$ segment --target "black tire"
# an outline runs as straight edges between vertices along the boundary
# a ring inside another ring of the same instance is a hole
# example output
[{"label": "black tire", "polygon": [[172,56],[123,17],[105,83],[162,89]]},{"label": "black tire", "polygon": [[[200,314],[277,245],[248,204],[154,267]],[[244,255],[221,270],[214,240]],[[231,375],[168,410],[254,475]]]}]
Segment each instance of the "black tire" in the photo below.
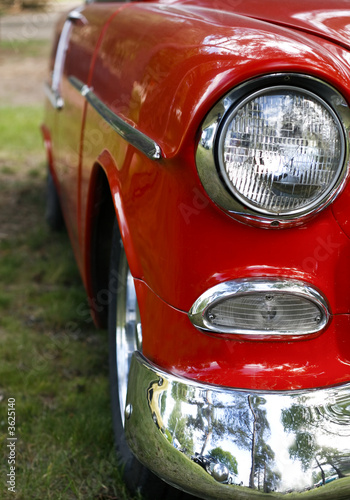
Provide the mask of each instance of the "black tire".
[{"label": "black tire", "polygon": [[[135,293],[135,311],[134,320],[123,325],[125,313],[123,311],[128,309],[126,297],[127,293],[132,294],[133,281],[129,269],[117,224],[114,224],[110,265],[110,280],[109,284],[110,298],[108,326],[109,334],[109,365],[112,414],[116,448],[125,482],[129,490],[133,494],[140,493],[143,498],[151,500],[195,500],[196,497],[187,494],[168,485],[152,473],[137,460],[131,452],[127,444],[125,437],[120,399],[123,399],[120,381],[118,377],[118,366],[117,345],[121,343],[118,341],[117,328],[125,328],[126,334],[131,340],[130,344],[141,349],[140,328],[137,301]],[[129,275],[129,283],[126,282]]]},{"label": "black tire", "polygon": [[48,168],[46,191],[46,220],[50,228],[54,231],[61,231],[64,227],[64,221],[58,195],[54,181],[51,173]]}]

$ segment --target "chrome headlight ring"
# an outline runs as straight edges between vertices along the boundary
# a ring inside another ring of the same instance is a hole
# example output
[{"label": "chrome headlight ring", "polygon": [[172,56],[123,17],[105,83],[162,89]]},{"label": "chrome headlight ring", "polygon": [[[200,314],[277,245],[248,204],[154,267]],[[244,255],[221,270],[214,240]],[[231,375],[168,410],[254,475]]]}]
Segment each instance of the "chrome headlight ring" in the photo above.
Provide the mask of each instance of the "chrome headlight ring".
[{"label": "chrome headlight ring", "polygon": [[212,200],[232,216],[242,221],[263,227],[282,227],[300,224],[322,210],[332,202],[344,186],[348,171],[349,150],[350,110],[344,98],[331,86],[314,77],[296,74],[274,74],[255,79],[238,86],[221,99],[208,114],[201,128],[201,135],[196,154],[197,170],[203,186]]}]

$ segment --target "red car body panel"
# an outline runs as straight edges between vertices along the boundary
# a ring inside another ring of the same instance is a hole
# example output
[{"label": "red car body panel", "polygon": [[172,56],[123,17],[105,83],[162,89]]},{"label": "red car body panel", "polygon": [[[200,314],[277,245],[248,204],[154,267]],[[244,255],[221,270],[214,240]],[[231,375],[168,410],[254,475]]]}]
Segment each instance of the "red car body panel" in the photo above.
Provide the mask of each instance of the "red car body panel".
[{"label": "red car body panel", "polygon": [[[116,211],[131,272],[136,280],[143,328],[143,351],[146,357],[165,369],[190,378],[231,387],[281,390],[324,386],[349,381],[350,345],[348,338],[350,305],[349,290],[350,259],[348,199],[350,190],[348,185],[331,206],[301,226],[279,230],[268,230],[242,224],[216,206],[203,189],[196,170],[195,155],[201,123],[214,104],[231,89],[247,80],[271,73],[299,73],[314,76],[332,85],[350,102],[348,77],[349,71],[348,37],[341,9],[330,9],[327,2],[317,2],[312,10],[301,2],[275,2],[267,14],[262,2],[235,2],[238,8],[228,12],[230,2],[217,1],[215,11],[209,2],[184,2],[138,2],[130,4],[88,5],[81,10],[84,21],[72,25],[61,84],[65,107],[54,119],[48,111],[45,123],[45,137],[71,240],[89,296],[93,297],[91,246],[96,196],[96,180],[102,169],[106,175]],[[206,334],[196,329],[187,316],[190,307],[205,290],[225,281],[251,277],[279,277],[301,280],[317,288],[327,299],[332,318],[325,330],[306,339],[258,340],[239,336]],[[162,158],[156,161],[148,158],[118,136],[85,101],[68,80],[72,75],[91,88],[109,109],[157,143],[162,151]]]},{"label": "red car body panel", "polygon": [[[143,331],[144,335],[143,352],[146,357],[169,372],[189,378],[222,386],[261,390],[274,390],[278,391],[296,389],[321,387],[348,381],[350,354],[348,334],[350,324],[348,315],[335,316],[327,330],[322,335],[310,340],[286,342],[249,341],[239,338],[234,340],[201,333],[193,327],[185,313],[169,306],[159,299],[143,282],[139,282],[136,289],[142,298],[141,317],[143,321]],[[161,331],[158,337],[154,335],[154,331]]]}]

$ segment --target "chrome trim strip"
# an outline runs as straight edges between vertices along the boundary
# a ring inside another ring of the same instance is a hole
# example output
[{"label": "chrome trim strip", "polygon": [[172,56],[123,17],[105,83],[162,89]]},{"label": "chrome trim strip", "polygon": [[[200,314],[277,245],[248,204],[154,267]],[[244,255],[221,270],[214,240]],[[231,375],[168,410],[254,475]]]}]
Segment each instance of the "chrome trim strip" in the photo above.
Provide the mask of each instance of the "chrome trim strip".
[{"label": "chrome trim strip", "polygon": [[[190,320],[198,329],[220,333],[258,336],[260,341],[265,337],[295,337],[309,335],[320,331],[325,328],[329,320],[330,315],[327,303],[320,293],[309,284],[296,280],[276,278],[244,278],[246,279],[233,280],[218,284],[206,291],[195,301],[188,314]],[[315,329],[300,332],[296,328],[290,331],[279,331],[253,330],[224,326],[219,327],[212,323],[208,315],[211,309],[219,303],[231,298],[256,293],[276,294],[285,293],[301,297],[310,301],[317,305],[322,316],[319,322],[315,323]]]},{"label": "chrome trim strip", "polygon": [[[200,129],[201,138],[197,147],[196,156],[197,169],[202,185],[212,200],[230,215],[242,222],[265,228],[280,228],[300,225],[328,206],[335,198],[343,188],[348,177],[350,120],[350,110],[344,98],[335,89],[319,79],[306,75],[287,73],[277,73],[250,80],[235,88],[223,97],[211,110],[206,117]],[[230,192],[228,187],[219,174],[219,161],[217,157],[217,144],[220,137],[220,131],[228,115],[241,100],[259,90],[273,88],[281,85],[285,85],[298,87],[314,94],[325,101],[335,113],[343,127],[344,143],[345,147],[343,169],[336,184],[326,198],[322,199],[318,206],[312,207],[297,215],[270,215],[261,213],[243,204]]]},{"label": "chrome trim strip", "polygon": [[71,21],[75,16],[79,16],[79,10],[75,9],[69,13],[62,29],[59,40],[56,52],[54,66],[52,76],[51,87],[48,83],[45,87],[45,92],[50,102],[55,109],[60,110],[64,107],[64,101],[59,92],[62,75],[67,51],[69,43],[69,39],[72,27],[72,23]]},{"label": "chrome trim strip", "polygon": [[84,25],[88,24],[88,22],[85,16],[77,9],[75,9],[69,13],[67,19],[73,23]]},{"label": "chrome trim strip", "polygon": [[121,119],[118,115],[113,112],[94,94],[93,89],[86,85],[74,76],[70,76],[68,79],[73,86],[77,89],[108,124],[124,139],[141,152],[151,159],[161,159],[161,150],[157,143]]},{"label": "chrome trim strip", "polygon": [[[130,448],[141,462],[164,480],[177,487],[204,499],[233,500],[283,499],[285,494],[294,491],[292,498],[311,499],[348,500],[350,488],[350,384],[328,388],[280,392],[264,392],[226,388],[199,383],[172,375],[154,366],[139,353],[135,353],[132,360],[127,399],[125,433]],[[210,453],[217,458],[209,460]]]},{"label": "chrome trim strip", "polygon": [[64,105],[64,103],[63,98],[59,95],[60,94],[56,91],[46,82],[44,86],[45,93],[52,106],[56,109],[59,110],[63,109]]}]

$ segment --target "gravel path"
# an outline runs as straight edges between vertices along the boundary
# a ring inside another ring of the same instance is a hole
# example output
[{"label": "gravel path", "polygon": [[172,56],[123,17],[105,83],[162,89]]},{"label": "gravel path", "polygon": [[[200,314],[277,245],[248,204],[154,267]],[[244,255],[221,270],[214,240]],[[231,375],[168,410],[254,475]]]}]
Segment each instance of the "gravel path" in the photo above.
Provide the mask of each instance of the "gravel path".
[{"label": "gravel path", "polygon": [[[77,0],[71,0],[54,6],[53,10],[46,12],[31,12],[0,16],[0,41],[3,45],[0,49],[0,71],[1,75],[0,86],[0,106],[32,105],[44,102],[44,83],[47,78],[51,40],[53,36],[55,23],[64,11],[68,11],[81,3]],[[22,52],[21,45],[17,42],[26,42],[36,41],[36,48],[33,55],[27,50]]]},{"label": "gravel path", "polygon": [[0,37],[1,41],[9,42],[16,41],[41,40],[47,40],[52,37],[53,27],[60,13],[58,12],[33,12],[23,14],[11,15],[0,17]]},{"label": "gravel path", "polygon": [[32,11],[6,15],[0,17],[0,40],[10,42],[16,40],[24,41],[29,40],[48,40],[52,38],[53,28],[59,16],[65,11],[67,11],[77,5],[81,4],[82,2],[78,0],[68,0],[65,2],[53,3],[47,11],[41,12]]}]

